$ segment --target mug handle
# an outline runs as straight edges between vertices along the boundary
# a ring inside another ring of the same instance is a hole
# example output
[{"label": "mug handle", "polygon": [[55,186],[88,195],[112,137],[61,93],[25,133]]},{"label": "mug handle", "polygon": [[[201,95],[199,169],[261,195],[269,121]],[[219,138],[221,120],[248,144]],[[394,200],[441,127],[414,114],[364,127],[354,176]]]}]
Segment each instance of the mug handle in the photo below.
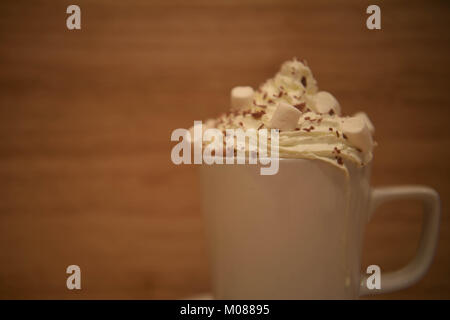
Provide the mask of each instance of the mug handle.
[{"label": "mug handle", "polygon": [[411,286],[420,280],[425,274],[430,266],[434,256],[438,238],[441,209],[439,195],[434,189],[424,186],[397,186],[391,187],[373,188],[371,191],[369,211],[369,220],[375,210],[382,204],[390,201],[399,200],[418,200],[423,203],[424,215],[420,240],[418,248],[415,257],[404,267],[396,271],[381,274],[381,289],[368,289],[366,285],[368,276],[366,275],[362,276],[360,287],[360,295],[364,295],[386,293],[406,288]]}]

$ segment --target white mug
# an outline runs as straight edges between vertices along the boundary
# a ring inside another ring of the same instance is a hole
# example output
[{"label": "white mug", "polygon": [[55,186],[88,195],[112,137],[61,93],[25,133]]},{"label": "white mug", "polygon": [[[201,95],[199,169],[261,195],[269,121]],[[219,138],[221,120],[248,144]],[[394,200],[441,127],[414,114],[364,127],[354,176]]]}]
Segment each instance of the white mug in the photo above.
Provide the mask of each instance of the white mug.
[{"label": "white mug", "polygon": [[[370,164],[359,168],[350,163],[346,163],[349,174],[323,161],[300,159],[280,159],[278,174],[270,176],[260,175],[260,165],[202,165],[200,170],[203,196],[203,203],[212,272],[213,294],[214,299],[355,299],[362,295],[384,293],[409,287],[423,277],[432,261],[437,243],[440,217],[440,201],[437,192],[426,186],[402,186],[379,188],[370,188]],[[424,203],[424,220],[418,252],[411,262],[398,271],[381,274],[381,289],[368,289],[366,285],[366,275],[362,276],[360,259],[364,230],[374,210],[382,203],[399,199],[417,199]]]}]

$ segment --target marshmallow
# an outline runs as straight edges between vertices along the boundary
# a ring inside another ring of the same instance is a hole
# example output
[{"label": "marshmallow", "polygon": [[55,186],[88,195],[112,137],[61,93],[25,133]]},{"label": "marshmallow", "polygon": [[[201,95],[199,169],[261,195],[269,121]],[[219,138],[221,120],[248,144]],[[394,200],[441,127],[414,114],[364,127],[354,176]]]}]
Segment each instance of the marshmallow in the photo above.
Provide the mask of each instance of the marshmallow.
[{"label": "marshmallow", "polygon": [[299,119],[302,113],[296,108],[289,104],[284,102],[280,102],[274,112],[269,125],[271,128],[283,130],[293,130],[296,128]]},{"label": "marshmallow", "polygon": [[239,87],[234,87],[231,91],[231,105],[232,109],[237,110],[241,109],[245,107],[248,107],[252,105],[253,101],[254,90],[251,87],[247,86],[237,86]]},{"label": "marshmallow", "polygon": [[334,96],[329,93],[325,91],[321,91],[319,92],[313,96],[316,112],[321,113],[328,113],[332,110],[338,115],[342,114],[341,113],[341,109],[339,103]]},{"label": "marshmallow", "polygon": [[358,113],[354,114],[354,117],[359,117],[363,118],[367,125],[369,129],[372,134],[376,131],[375,130],[374,126],[366,113],[362,112],[356,112]]},{"label": "marshmallow", "polygon": [[373,144],[372,136],[368,127],[366,123],[362,117],[352,117],[344,119],[342,123],[341,128],[343,133],[347,138],[350,143],[354,146],[360,149],[364,152],[368,152],[372,150]]}]

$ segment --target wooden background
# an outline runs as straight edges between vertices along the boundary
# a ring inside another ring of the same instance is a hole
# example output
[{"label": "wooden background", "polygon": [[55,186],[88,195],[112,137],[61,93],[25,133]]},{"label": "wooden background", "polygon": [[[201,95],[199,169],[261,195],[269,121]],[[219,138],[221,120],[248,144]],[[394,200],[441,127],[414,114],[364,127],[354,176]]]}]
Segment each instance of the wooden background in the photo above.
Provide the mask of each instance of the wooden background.
[{"label": "wooden background", "polygon": [[[176,128],[192,126],[194,120],[205,119],[227,109],[230,88],[238,84],[256,86],[275,73],[283,61],[294,56],[307,59],[321,87],[335,94],[347,114],[365,109],[376,125],[377,146],[373,174],[373,185],[414,184],[430,185],[441,193],[443,213],[440,240],[435,261],[426,277],[412,288],[376,298],[450,298],[450,213],[448,207],[450,196],[449,58],[450,54],[449,1],[377,1],[382,10],[382,31],[368,31],[365,26],[367,1],[242,1],[238,0],[174,2],[126,1],[75,1],[82,9],[82,31],[67,31],[65,8],[74,1],[0,1],[0,298],[140,298],[180,298],[209,291],[210,287],[200,207],[199,187],[195,168],[188,166],[177,167],[170,162],[170,133]],[[367,229],[363,265],[378,264],[385,271],[400,267],[414,255],[420,233],[421,211],[417,203],[398,203],[381,209]],[[65,268],[76,263],[82,268],[82,291],[67,291]]]}]

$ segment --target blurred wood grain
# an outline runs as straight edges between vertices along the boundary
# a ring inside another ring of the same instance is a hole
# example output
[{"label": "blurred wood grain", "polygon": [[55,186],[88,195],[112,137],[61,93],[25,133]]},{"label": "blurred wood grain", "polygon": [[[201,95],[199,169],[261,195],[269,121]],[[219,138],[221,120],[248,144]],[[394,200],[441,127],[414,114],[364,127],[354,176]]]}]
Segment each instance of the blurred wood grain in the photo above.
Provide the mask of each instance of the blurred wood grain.
[{"label": "blurred wood grain", "polygon": [[[373,172],[373,185],[423,184],[433,186],[441,194],[443,213],[440,240],[435,261],[426,277],[412,288],[376,298],[450,298],[450,214],[447,203],[450,198],[450,100],[448,92],[450,65],[449,3],[445,1],[382,1],[382,30],[370,31],[365,28],[367,1],[195,1],[191,2],[145,1],[76,1],[82,11],[82,30],[69,32],[65,25],[67,1],[0,1],[0,298],[85,299],[109,298],[142,299],[180,298],[210,290],[198,184],[195,167],[173,165],[170,160],[170,133],[176,128],[192,126],[193,120],[206,119],[228,109],[229,88],[239,84],[256,86],[276,72],[281,62],[294,56],[307,59],[321,88],[334,93],[347,114],[365,109],[375,123],[377,146]],[[400,267],[414,255],[420,233],[421,215],[419,204],[399,203],[381,208],[367,228],[362,265],[377,264],[385,271]],[[76,263],[82,268],[82,291],[67,291],[65,268]]]}]

